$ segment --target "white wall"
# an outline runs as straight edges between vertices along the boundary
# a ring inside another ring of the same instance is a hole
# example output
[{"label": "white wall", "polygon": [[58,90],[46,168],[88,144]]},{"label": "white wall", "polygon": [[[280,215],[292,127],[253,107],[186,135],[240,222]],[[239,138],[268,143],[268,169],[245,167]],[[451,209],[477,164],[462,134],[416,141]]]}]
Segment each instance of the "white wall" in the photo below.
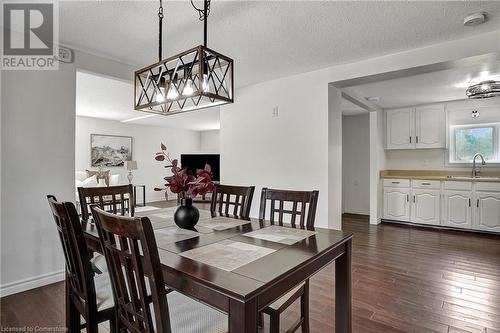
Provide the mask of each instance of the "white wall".
[{"label": "white wall", "polygon": [[219,153],[220,151],[220,130],[209,130],[205,131],[201,131],[200,134],[200,152],[209,153]]},{"label": "white wall", "polygon": [[[386,150],[386,168],[390,170],[470,170],[470,166],[459,166],[447,163],[448,159],[448,149],[420,149],[416,150]],[[447,125],[460,124],[468,124],[490,122],[500,122],[500,97],[488,99],[480,99],[453,101],[444,103],[447,111]],[[471,118],[471,110],[476,109],[480,111],[480,117],[476,118]],[[500,169],[499,167],[490,167],[489,170]]]},{"label": "white wall", "polygon": [[[131,136],[133,140],[133,158],[138,164],[138,170],[133,171],[133,184],[146,184],[146,202],[164,200],[164,193],[153,191],[154,187],[162,187],[167,170],[163,167],[163,163],[154,160],[155,153],[160,150],[160,142],[167,145],[171,158],[180,159],[180,154],[200,151],[200,132],[189,130],[123,123],[116,121],[85,117],[76,117],[76,155],[75,163],[77,171],[97,170],[90,165],[90,134],[101,134]],[[121,174],[123,183],[129,183],[125,176],[129,173],[123,167],[110,167],[111,174]],[[142,193],[139,189],[138,200],[142,204]],[[175,196],[169,195],[169,199]]]},{"label": "white wall", "polygon": [[370,215],[370,132],[369,113],[365,114],[348,116],[342,116],[342,172],[343,176],[342,183],[342,194],[343,212],[348,213]]},{"label": "white wall", "polygon": [[[327,226],[327,184],[323,181],[327,176],[327,144],[328,140],[327,125],[327,114],[319,111],[327,108],[327,98],[321,98],[325,96],[328,88],[315,80],[315,75],[304,75],[299,78],[295,77],[265,83],[248,87],[238,91],[236,104],[221,106],[221,182],[236,185],[256,185],[256,191],[251,211],[252,216],[257,217],[261,188],[266,186],[275,188],[303,190],[320,190],[317,218],[323,226]],[[302,84],[316,88],[317,93],[300,101],[289,97],[302,94]],[[279,116],[274,118],[271,111],[277,105],[279,109]]]}]

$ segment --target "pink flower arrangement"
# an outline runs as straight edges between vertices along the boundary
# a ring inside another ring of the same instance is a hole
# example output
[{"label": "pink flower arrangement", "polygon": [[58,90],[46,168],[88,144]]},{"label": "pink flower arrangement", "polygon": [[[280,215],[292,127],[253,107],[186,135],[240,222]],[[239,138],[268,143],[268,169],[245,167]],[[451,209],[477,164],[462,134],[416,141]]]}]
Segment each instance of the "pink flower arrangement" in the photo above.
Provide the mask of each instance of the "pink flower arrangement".
[{"label": "pink flower arrangement", "polygon": [[155,191],[165,191],[168,187],[174,193],[180,193],[181,198],[193,198],[199,195],[203,195],[214,190],[214,185],[211,181],[213,177],[210,165],[206,164],[204,169],[198,169],[196,172],[196,177],[189,172],[188,172],[187,168],[179,168],[177,159],[172,160],[170,157],[166,147],[162,142],[161,147],[161,152],[157,152],[155,158],[156,161],[164,162],[168,163],[164,167],[171,170],[172,174],[171,176],[163,177],[166,183],[164,188],[154,188]]}]

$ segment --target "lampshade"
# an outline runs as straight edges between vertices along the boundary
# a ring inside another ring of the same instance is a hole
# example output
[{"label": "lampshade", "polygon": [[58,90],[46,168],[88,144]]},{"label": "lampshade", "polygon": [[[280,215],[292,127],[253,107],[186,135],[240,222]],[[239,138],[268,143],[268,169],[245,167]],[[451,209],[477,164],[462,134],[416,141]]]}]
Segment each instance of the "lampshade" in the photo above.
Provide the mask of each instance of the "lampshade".
[{"label": "lampshade", "polygon": [[131,170],[135,170],[139,169],[137,167],[137,162],[135,161],[125,161],[125,166],[126,170],[131,171]]}]

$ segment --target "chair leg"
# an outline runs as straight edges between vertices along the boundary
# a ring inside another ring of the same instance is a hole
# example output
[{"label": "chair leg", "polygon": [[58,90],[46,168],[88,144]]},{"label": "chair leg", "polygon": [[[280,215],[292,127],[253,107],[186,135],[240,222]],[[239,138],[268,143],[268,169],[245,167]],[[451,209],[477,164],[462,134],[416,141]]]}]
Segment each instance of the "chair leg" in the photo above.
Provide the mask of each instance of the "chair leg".
[{"label": "chair leg", "polygon": [[259,312],[258,315],[258,326],[262,328],[264,325],[263,313],[261,312]]},{"label": "chair leg", "polygon": [[110,333],[116,333],[116,319],[114,315],[109,321]]},{"label": "chair leg", "polygon": [[279,312],[273,312],[270,316],[270,333],[279,333],[280,331],[280,316]]},{"label": "chair leg", "polygon": [[301,297],[301,315],[303,319],[301,332],[304,333],[309,333],[309,280],[306,280],[306,282],[304,286],[304,293]]},{"label": "chair leg", "polygon": [[66,315],[69,317],[69,325],[68,332],[75,333],[76,333],[80,332],[80,314],[75,307],[72,302],[71,302],[69,306],[68,305],[67,310],[70,313]]}]

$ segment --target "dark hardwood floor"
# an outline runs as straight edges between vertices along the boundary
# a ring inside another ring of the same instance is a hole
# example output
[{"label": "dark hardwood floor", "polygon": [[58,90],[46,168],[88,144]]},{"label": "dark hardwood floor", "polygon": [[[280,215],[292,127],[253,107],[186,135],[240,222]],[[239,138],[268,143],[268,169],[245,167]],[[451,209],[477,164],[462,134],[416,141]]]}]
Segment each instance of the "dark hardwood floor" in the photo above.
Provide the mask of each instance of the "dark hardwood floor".
[{"label": "dark hardwood floor", "polygon": [[[372,226],[368,224],[368,219],[361,216],[343,216],[344,229],[354,233],[353,252],[353,331],[362,333],[381,332],[432,332],[455,333],[463,332],[486,333],[500,332],[500,237],[460,232],[429,230],[391,224]],[[2,332],[8,327],[40,326],[61,327],[64,322],[64,293],[62,282],[0,299]],[[310,302],[311,332],[318,333],[334,332],[334,266],[330,265],[311,279]],[[283,316],[284,328],[298,316],[299,307],[296,303]]]}]

